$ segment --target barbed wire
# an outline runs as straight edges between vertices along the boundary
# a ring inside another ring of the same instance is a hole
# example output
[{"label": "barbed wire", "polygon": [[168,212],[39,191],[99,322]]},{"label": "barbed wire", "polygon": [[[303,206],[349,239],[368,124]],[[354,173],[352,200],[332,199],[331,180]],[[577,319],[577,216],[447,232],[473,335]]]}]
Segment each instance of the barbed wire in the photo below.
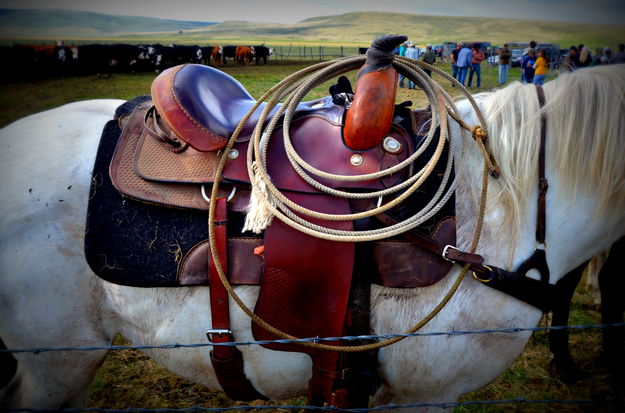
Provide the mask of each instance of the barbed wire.
[{"label": "barbed wire", "polygon": [[518,398],[513,399],[495,400],[486,400],[455,402],[430,402],[382,405],[369,408],[357,408],[349,409],[339,408],[332,406],[306,406],[284,405],[245,405],[225,407],[202,407],[196,406],[185,408],[171,409],[173,408],[137,408],[115,409],[108,409],[92,407],[85,408],[47,409],[13,408],[8,408],[8,412],[63,412],[67,413],[88,412],[117,413],[140,412],[213,412],[236,411],[263,410],[281,409],[282,410],[298,410],[302,409],[324,411],[358,413],[364,413],[385,410],[394,410],[408,408],[421,408],[425,407],[452,408],[463,406],[484,405],[519,404],[581,404],[616,404],[616,401],[608,400],[603,401],[599,400],[571,400],[545,399],[537,400]]},{"label": "barbed wire", "polygon": [[487,334],[500,333],[505,334],[557,330],[572,330],[601,329],[619,327],[625,327],[625,322],[607,324],[587,324],[559,326],[516,327],[496,329],[461,330],[457,331],[437,332],[391,333],[387,334],[329,337],[317,337],[294,339],[259,340],[218,343],[209,342],[205,343],[192,343],[186,344],[176,343],[157,345],[117,345],[66,347],[46,347],[15,349],[0,349],[0,353],[32,353],[37,354],[45,352],[74,351],[126,350],[169,349],[226,346],[242,346],[276,344],[285,344],[311,342],[369,340],[388,339],[398,337],[454,336],[474,334]]}]

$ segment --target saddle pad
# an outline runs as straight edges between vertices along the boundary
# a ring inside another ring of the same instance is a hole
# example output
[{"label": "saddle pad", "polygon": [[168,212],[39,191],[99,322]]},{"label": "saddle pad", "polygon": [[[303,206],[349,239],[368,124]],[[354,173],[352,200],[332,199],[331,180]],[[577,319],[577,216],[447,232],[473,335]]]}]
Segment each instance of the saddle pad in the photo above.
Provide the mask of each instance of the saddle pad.
[{"label": "saddle pad", "polygon": [[[130,110],[120,112],[116,118],[105,126],[97,152],[88,206],[85,240],[85,256],[90,267],[98,276],[112,283],[140,287],[162,287],[207,283],[206,276],[200,281],[186,257],[207,239],[207,212],[201,210],[170,208],[150,203],[136,201],[121,194],[113,185],[109,172],[109,165],[121,134],[117,119],[125,117],[146,99],[140,99],[123,104]],[[229,261],[244,262],[253,262],[258,274],[261,263],[258,257],[252,256],[254,243],[247,238],[229,240]],[[241,238],[242,214],[232,213],[229,218],[229,229],[233,234]],[[184,262],[187,273],[178,278],[178,271]],[[123,133],[132,129],[132,123],[129,119]]]}]

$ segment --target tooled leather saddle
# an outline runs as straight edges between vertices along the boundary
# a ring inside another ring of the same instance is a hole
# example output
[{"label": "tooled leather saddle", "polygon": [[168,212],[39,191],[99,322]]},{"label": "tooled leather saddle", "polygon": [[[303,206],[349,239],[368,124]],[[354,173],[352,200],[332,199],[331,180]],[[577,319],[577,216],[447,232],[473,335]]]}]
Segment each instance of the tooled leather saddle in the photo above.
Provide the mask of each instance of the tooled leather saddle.
[{"label": "tooled leather saddle", "polygon": [[[212,339],[215,343],[235,340],[229,329],[228,298],[214,269],[207,239],[207,195],[215,178],[215,169],[222,149],[245,113],[256,101],[233,77],[203,65],[182,65],[163,72],[153,83],[151,97],[135,102],[134,109],[106,126],[96,163],[89,207],[85,252],[93,272],[110,282],[141,287],[211,285]],[[347,333],[368,334],[368,322],[356,321],[356,313],[368,305],[368,286],[373,283],[395,288],[427,286],[443,278],[453,264],[401,237],[374,242],[364,246],[321,240],[299,232],[276,219],[261,235],[240,232],[250,195],[250,182],[246,165],[247,145],[261,109],[247,121],[231,152],[220,180],[220,197],[216,205],[217,248],[231,284],[261,285],[255,313],[269,323],[296,337],[335,337]],[[419,147],[421,125],[429,120],[429,111],[413,112],[404,105],[396,106],[388,136],[399,144],[392,151],[380,145],[364,151],[355,151],[344,145],[343,130],[346,108],[331,96],[300,104],[291,123],[291,139],[298,154],[317,169],[344,175],[359,175],[389,168],[410,156]],[[297,344],[269,344],[265,347],[280,351],[306,352],[314,360],[308,403],[319,405],[326,402],[336,406],[366,405],[368,398],[346,391],[368,371],[352,366],[336,352],[305,349]],[[362,210],[369,206],[323,194],[303,180],[289,164],[282,139],[270,140],[267,156],[268,173],[276,186],[288,197],[309,208],[339,215]],[[235,347],[215,346],[211,357],[222,386],[230,397],[238,399],[263,398],[244,377],[241,358]],[[455,245],[454,197],[445,207],[414,233],[441,245]],[[409,178],[410,170],[380,179],[346,184],[320,179],[322,183],[335,188],[354,191],[383,189]],[[370,228],[384,224],[370,219],[335,223],[335,229]],[[277,337],[253,324],[254,338],[269,341]],[[409,204],[417,208],[428,202],[414,195]],[[423,184],[423,191],[436,184],[436,172]],[[391,212],[397,220],[411,212],[405,208]],[[350,161],[357,152],[362,162],[355,164]]]}]

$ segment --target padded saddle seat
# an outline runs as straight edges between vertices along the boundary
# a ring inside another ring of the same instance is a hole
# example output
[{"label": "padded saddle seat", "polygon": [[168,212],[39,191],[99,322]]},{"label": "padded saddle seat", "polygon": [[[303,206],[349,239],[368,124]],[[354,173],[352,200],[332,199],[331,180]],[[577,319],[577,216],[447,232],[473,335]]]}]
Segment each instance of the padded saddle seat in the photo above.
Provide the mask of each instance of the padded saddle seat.
[{"label": "padded saddle seat", "polygon": [[[202,152],[215,151],[225,146],[241,120],[256,102],[255,100],[237,80],[223,72],[208,66],[195,64],[187,64],[167,69],[152,82],[151,92],[155,107],[165,123],[177,136],[195,149]],[[324,108],[325,116],[330,115],[335,123],[342,124],[343,111],[332,104],[331,97],[298,104],[296,117]],[[245,125],[237,140],[244,141],[249,139],[266,103],[262,103]],[[268,120],[277,112],[279,105],[271,113]]]}]

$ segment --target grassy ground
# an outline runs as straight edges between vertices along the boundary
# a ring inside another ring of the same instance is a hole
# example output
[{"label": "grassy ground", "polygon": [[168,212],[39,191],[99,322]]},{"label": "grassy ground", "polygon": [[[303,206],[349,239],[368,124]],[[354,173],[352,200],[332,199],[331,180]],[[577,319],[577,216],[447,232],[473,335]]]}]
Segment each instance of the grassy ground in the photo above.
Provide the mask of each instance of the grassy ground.
[{"label": "grassy ground", "polygon": [[[494,400],[518,398],[533,399],[550,399],[619,400],[619,405],[538,404],[526,404],[487,406],[469,406],[458,408],[457,412],[498,412],[510,411],[537,412],[564,411],[568,412],[591,411],[625,411],[623,385],[607,373],[600,363],[601,333],[597,330],[573,330],[570,340],[573,357],[586,373],[584,377],[568,385],[550,374],[549,363],[551,356],[548,349],[547,332],[535,333],[518,359],[490,385],[463,396],[462,400]],[[179,408],[192,406],[215,407],[233,406],[232,402],[221,393],[211,391],[172,375],[138,351],[116,351],[110,353],[92,386],[89,402],[89,406],[112,409],[124,409],[130,407],[159,408]],[[23,116],[77,100],[100,98],[118,98],[127,99],[148,93],[154,74],[124,74],[102,79],[91,76],[0,84],[0,127]],[[258,97],[277,82],[303,66],[270,65],[254,67],[227,67],[222,69],[243,83],[253,96]],[[599,323],[600,317],[591,304],[591,297],[581,285],[574,297],[571,324]],[[399,88],[398,101],[413,100],[413,107],[424,107],[426,103],[422,92]],[[496,86],[497,68],[484,66],[481,90],[488,91]],[[327,85],[323,85],[312,92],[310,98],[327,95]],[[304,398],[276,402],[278,404],[304,404]],[[441,83],[454,96],[459,92],[446,82]],[[510,74],[511,81],[519,78],[519,72],[515,67]],[[117,337],[116,344],[124,343],[123,338]],[[449,65],[439,66],[449,72]]]},{"label": "grassy ground", "polygon": [[[29,82],[0,83],[0,126],[4,126],[17,119],[30,114],[80,100],[103,98],[129,99],[140,95],[149,94],[151,82],[157,74],[149,73],[137,73],[135,74],[115,74],[110,78],[106,77],[98,78],[94,75],[31,81]],[[265,66],[221,66],[222,70],[239,80],[254,97],[258,98],[271,87],[287,76],[307,66],[306,64],[289,65],[273,62]],[[490,90],[497,86],[497,67],[489,67],[483,63],[481,88],[474,87],[470,89],[472,93]],[[415,108],[427,106],[427,100],[420,90],[398,89],[397,101],[411,100]],[[327,96],[331,81],[311,91],[307,99],[311,99]],[[459,92],[446,81],[441,83],[452,96],[460,96]],[[509,81],[520,79],[519,68],[512,68],[509,75]],[[436,66],[450,73],[450,64],[440,64]],[[351,78],[353,84],[355,76],[352,72]],[[435,73],[435,79],[442,81]]]}]

